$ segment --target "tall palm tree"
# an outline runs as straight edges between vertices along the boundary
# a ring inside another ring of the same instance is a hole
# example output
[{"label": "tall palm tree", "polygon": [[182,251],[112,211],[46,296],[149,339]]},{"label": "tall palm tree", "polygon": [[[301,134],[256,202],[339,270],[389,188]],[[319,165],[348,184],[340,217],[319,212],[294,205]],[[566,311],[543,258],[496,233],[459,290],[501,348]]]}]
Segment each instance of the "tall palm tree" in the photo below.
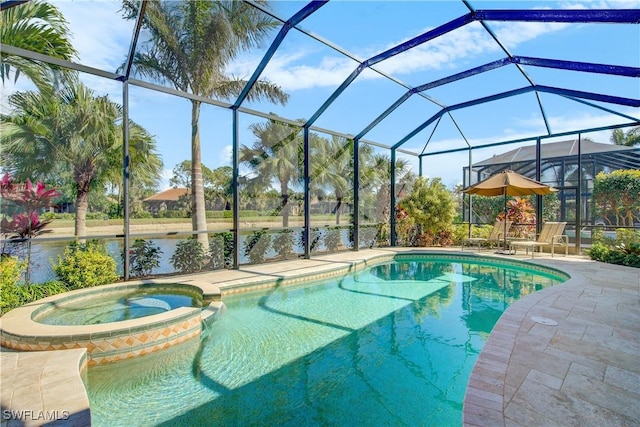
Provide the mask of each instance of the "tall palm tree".
[{"label": "tall palm tree", "polygon": [[[247,81],[225,74],[225,68],[239,53],[259,44],[280,23],[245,2],[230,0],[226,1],[200,0],[182,2],[166,1],[147,2],[143,25],[149,32],[150,39],[140,46],[134,57],[134,73],[171,84],[175,89],[206,97],[228,99],[239,94]],[[192,173],[193,189],[192,196],[194,209],[192,219],[194,231],[207,230],[203,181],[199,121],[201,101],[191,100],[192,108],[191,121]],[[287,96],[278,86],[266,80],[259,80],[249,93],[248,100],[266,99],[272,102],[286,103]],[[123,0],[124,18],[131,19],[136,18],[139,1]],[[207,234],[200,233],[197,240],[208,248]]]},{"label": "tall palm tree", "polygon": [[612,131],[611,140],[615,145],[629,146],[633,146],[640,145],[640,126],[637,126],[630,129],[626,132],[622,129],[615,129]]},{"label": "tall palm tree", "polygon": [[312,148],[314,152],[312,156],[315,161],[312,163],[311,178],[311,184],[316,188],[330,188],[333,192],[337,201],[331,212],[335,214],[336,220],[336,225],[340,225],[340,217],[345,196],[352,190],[353,170],[353,140],[348,140],[345,138],[332,135],[331,139],[319,138],[318,142],[314,143]]},{"label": "tall palm tree", "polygon": [[[75,236],[81,238],[86,236],[86,216],[90,191],[102,185],[114,175],[114,167],[122,157],[122,132],[121,128],[122,112],[120,106],[103,97],[96,96],[93,92],[76,79],[65,85],[63,89],[51,95],[31,91],[15,93],[9,97],[9,103],[13,110],[11,114],[1,116],[4,135],[2,159],[3,167],[9,169],[17,178],[28,177],[49,181],[71,181],[75,188],[76,205]],[[132,164],[138,169],[141,177],[159,176],[162,163],[155,151],[155,143],[150,135],[136,124],[131,125]]]},{"label": "tall palm tree", "polygon": [[[33,0],[26,3],[0,11],[0,40],[4,44],[44,54],[53,57],[70,61],[77,53],[68,38],[68,30],[67,23],[62,14],[54,5],[38,0]],[[0,77],[4,83],[5,79],[10,79],[12,70],[14,82],[22,74],[28,77],[36,86],[39,90],[50,91],[56,79],[55,74],[62,70],[58,67],[23,57],[7,54],[3,50],[0,54]]]},{"label": "tall palm tree", "polygon": [[269,188],[272,180],[276,181],[279,185],[281,201],[280,210],[283,222],[283,227],[288,227],[289,223],[290,208],[289,197],[291,188],[300,185],[302,173],[303,145],[301,127],[271,120],[267,122],[253,124],[249,127],[257,139],[252,147],[242,146],[240,150],[240,160],[245,163],[256,172],[256,176],[249,181],[249,185],[262,188]]}]

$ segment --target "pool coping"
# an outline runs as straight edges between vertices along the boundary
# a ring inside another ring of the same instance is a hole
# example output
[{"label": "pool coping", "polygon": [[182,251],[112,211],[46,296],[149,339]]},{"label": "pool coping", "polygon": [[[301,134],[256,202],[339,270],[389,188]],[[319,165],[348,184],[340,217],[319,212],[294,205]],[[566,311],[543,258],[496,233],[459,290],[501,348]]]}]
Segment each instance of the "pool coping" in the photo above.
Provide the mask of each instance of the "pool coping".
[{"label": "pool coping", "polygon": [[[203,299],[203,304],[220,300],[221,293],[220,288],[211,283],[190,280],[186,281],[178,279],[152,279],[121,282],[94,287],[74,290],[64,293],[64,298],[60,294],[47,297],[14,309],[4,315],[0,318],[2,322],[1,328],[2,332],[13,335],[36,336],[58,336],[62,328],[67,335],[80,336],[89,335],[88,329],[99,336],[114,331],[127,330],[135,332],[140,326],[148,324],[149,320],[160,323],[169,321],[176,315],[188,310],[199,309],[198,307],[184,307],[153,315],[140,318],[94,325],[52,325],[40,323],[32,319],[37,315],[41,315],[43,310],[55,302],[65,302],[87,298],[92,296],[157,286],[179,289],[181,285],[188,287],[195,293],[200,292]],[[27,335],[20,333],[27,327],[31,333]]]},{"label": "pool coping", "polygon": [[[512,357],[519,360],[524,349],[517,345],[518,334],[522,332],[545,338],[543,326],[533,323],[528,317],[541,304],[543,314],[550,308],[555,315],[556,304],[566,304],[564,289],[570,295],[575,295],[584,281],[597,280],[604,282],[620,271],[624,273],[621,286],[623,296],[635,302],[636,318],[640,281],[640,270],[598,263],[576,256],[550,258],[542,254],[537,258],[496,256],[490,253],[464,252],[454,249],[383,248],[319,256],[310,260],[286,261],[247,267],[236,270],[215,271],[161,280],[167,282],[202,283],[219,287],[222,295],[248,290],[299,283],[301,276],[315,280],[361,268],[385,258],[393,259],[396,254],[421,254],[468,255],[476,254],[504,259],[514,259],[567,272],[573,277],[567,282],[526,296],[507,309],[493,329],[475,366],[468,384],[464,407],[464,425],[532,425],[518,420],[511,412],[517,411],[522,394],[528,390],[511,384],[522,376],[521,370],[513,371],[510,361]],[[42,397],[54,388],[60,400],[48,407],[50,411],[67,411],[73,406],[80,415],[74,423],[67,420],[57,420],[53,425],[90,425],[89,405],[82,379],[83,366],[79,366],[77,358],[85,349],[32,352],[13,352],[2,348],[2,409],[39,410],[36,402],[29,400],[24,390],[30,390],[30,395],[39,390]],[[59,370],[72,371],[73,381],[51,383],[43,380],[43,370],[54,372]],[[548,380],[555,385],[556,381],[533,369],[524,378],[523,383],[533,379],[536,384]],[[548,355],[562,362],[572,354],[569,350],[563,353]],[[638,362],[634,360],[631,379],[640,378]],[[536,420],[536,411],[525,408],[524,413],[532,420]],[[42,425],[33,420],[23,419],[20,425]],[[636,328],[632,334],[632,342],[637,346],[639,333]],[[12,368],[21,357],[24,361],[17,370]],[[492,377],[494,371],[501,373],[503,381]],[[596,273],[590,275],[583,272],[587,266]],[[41,357],[44,361],[29,362],[36,357]],[[579,361],[585,358],[577,353],[574,357]],[[597,274],[597,270],[606,270],[605,275]],[[57,356],[52,364],[52,352]],[[577,260],[578,266],[570,267]],[[3,417],[2,425],[8,425]],[[601,285],[601,296],[605,293]]]}]

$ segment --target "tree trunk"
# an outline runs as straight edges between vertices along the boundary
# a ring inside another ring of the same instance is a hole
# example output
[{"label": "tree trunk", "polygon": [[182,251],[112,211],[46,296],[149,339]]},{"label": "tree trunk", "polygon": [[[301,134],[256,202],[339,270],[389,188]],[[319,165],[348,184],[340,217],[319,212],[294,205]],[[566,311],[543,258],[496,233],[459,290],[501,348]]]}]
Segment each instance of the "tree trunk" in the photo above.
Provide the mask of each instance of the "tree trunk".
[{"label": "tree trunk", "polygon": [[281,212],[283,220],[283,227],[289,227],[289,217],[288,190],[288,186],[285,184],[281,184],[281,196],[282,200],[281,205]]},{"label": "tree trunk", "polygon": [[[202,169],[202,161],[200,141],[199,128],[200,101],[192,101],[192,182],[192,227],[193,231],[200,231],[207,230],[206,212]],[[209,247],[208,235],[205,233],[200,233],[196,235],[197,240],[202,244],[203,249],[207,252]]]},{"label": "tree trunk", "polygon": [[342,203],[342,197],[340,194],[336,194],[337,201],[335,209],[336,221],[336,225],[340,225],[340,218]]},{"label": "tree trunk", "polygon": [[30,285],[31,261],[32,246],[31,243],[31,237],[29,237],[26,242],[26,246],[27,248],[25,275],[24,274],[25,280],[25,284]]},{"label": "tree trunk", "polygon": [[86,216],[88,209],[89,185],[88,183],[77,183],[76,207],[75,224],[75,237],[80,241],[84,241],[84,237],[86,237]]}]

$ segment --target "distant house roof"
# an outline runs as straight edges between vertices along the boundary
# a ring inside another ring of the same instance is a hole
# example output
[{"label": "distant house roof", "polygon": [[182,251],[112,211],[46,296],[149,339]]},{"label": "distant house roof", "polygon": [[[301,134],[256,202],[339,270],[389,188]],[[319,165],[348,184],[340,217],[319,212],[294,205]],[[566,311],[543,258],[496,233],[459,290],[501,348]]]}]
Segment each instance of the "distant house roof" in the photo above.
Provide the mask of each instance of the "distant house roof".
[{"label": "distant house roof", "polygon": [[160,192],[154,195],[147,198],[143,199],[143,202],[160,201],[178,201],[180,196],[184,195],[189,194],[189,190],[186,188],[170,188],[170,189]]},{"label": "distant house roof", "polygon": [[[597,156],[600,163],[611,167],[632,168],[638,168],[640,165],[640,148],[623,146],[593,142],[589,140],[582,140],[581,145],[581,155]],[[523,162],[534,162],[536,158],[536,144],[523,147],[521,147],[473,164],[473,168],[480,168],[489,166],[500,165]],[[578,155],[578,140],[572,140],[543,144],[541,148],[542,152],[542,156],[545,161],[556,159],[566,158]]]}]

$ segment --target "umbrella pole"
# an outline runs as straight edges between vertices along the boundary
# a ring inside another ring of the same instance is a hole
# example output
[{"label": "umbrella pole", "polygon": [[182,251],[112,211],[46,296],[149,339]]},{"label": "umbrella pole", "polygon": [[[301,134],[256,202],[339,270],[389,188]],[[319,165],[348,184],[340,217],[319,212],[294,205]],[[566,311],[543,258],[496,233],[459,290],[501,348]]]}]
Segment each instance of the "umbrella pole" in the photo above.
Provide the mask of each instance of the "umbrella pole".
[{"label": "umbrella pole", "polygon": [[507,241],[506,237],[507,229],[507,204],[506,206],[507,200],[507,192],[505,187],[504,192],[504,220],[503,225],[504,223],[503,240],[503,251],[506,252],[507,250]]}]

